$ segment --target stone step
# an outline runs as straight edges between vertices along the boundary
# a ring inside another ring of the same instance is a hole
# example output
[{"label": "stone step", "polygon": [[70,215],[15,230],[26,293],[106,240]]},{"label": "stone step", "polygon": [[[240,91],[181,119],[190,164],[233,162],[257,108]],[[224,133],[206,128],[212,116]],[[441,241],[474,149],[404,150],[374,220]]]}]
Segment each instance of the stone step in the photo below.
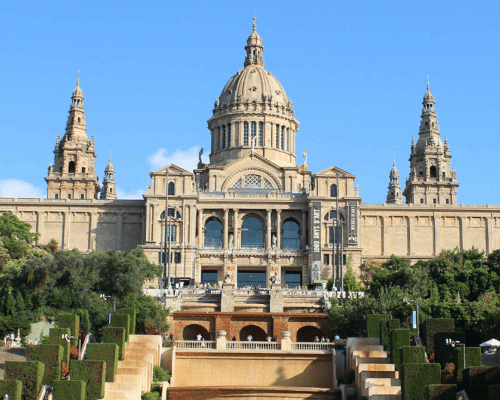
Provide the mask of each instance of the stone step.
[{"label": "stone step", "polygon": [[153,375],[153,370],[152,363],[148,361],[144,361],[128,360],[126,359],[122,361],[118,361],[118,368],[141,368],[143,372],[142,373],[146,382],[152,382]]},{"label": "stone step", "polygon": [[388,353],[385,351],[353,351],[352,354],[353,357],[360,357],[379,358],[388,358]]},{"label": "stone step", "polygon": [[351,369],[353,369],[355,364],[355,358],[354,353],[361,352],[383,352],[384,350],[382,345],[374,345],[362,344],[360,345],[353,345],[351,348],[349,353],[348,366]]},{"label": "stone step", "polygon": [[368,397],[370,397],[376,395],[401,395],[401,386],[370,386],[368,389]]},{"label": "stone step", "polygon": [[110,390],[125,390],[129,391],[131,390],[133,391],[138,389],[136,383],[132,382],[118,382],[114,381],[116,382],[106,382],[105,385],[105,393],[106,393]]},{"label": "stone step", "polygon": [[144,391],[149,391],[149,390],[151,383],[147,378],[147,372],[144,368],[134,367],[118,367],[117,370],[117,375],[129,375],[138,376],[142,377],[142,383],[140,389]]},{"label": "stone step", "polygon": [[374,358],[360,357],[356,357],[354,361],[354,366],[355,368],[360,364],[364,363],[368,364],[372,363],[373,364],[389,364],[391,359],[387,358]]},{"label": "stone step", "polygon": [[365,381],[368,378],[384,378],[399,379],[399,371],[365,371],[361,372],[361,381]]},{"label": "stone step", "polygon": [[363,381],[361,375],[364,372],[395,372],[395,364],[369,364],[363,363],[358,365],[355,371],[355,380],[356,386],[361,387],[361,382]]},{"label": "stone step", "polygon": [[101,400],[141,400],[141,391],[139,390],[109,390],[111,391],[106,391],[104,398]]},{"label": "stone step", "polygon": [[138,375],[116,375],[115,378],[115,383],[132,383],[138,387],[140,388],[142,385],[142,380],[143,380],[142,376]]},{"label": "stone step", "polygon": [[368,386],[401,386],[401,381],[400,379],[390,378],[367,378],[363,380],[365,387]]}]

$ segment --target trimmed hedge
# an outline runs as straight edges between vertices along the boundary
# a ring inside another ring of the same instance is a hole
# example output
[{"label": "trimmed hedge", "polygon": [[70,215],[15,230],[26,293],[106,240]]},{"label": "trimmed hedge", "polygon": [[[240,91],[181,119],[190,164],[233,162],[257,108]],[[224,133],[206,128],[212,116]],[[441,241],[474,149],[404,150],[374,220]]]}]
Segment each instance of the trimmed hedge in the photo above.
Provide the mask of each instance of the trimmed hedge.
[{"label": "trimmed hedge", "polygon": [[86,382],[85,400],[96,400],[104,398],[105,377],[106,365],[105,361],[92,360],[71,360],[70,365],[70,372],[72,380],[78,380]]},{"label": "trimmed hedge", "polygon": [[453,359],[454,347],[446,344],[446,339],[449,338],[454,341],[458,341],[461,343],[465,343],[466,336],[464,332],[437,332],[434,337],[434,344],[435,362],[440,363],[442,370],[446,363],[452,363]]},{"label": "trimmed hedge", "polygon": [[129,334],[135,334],[136,330],[136,310],[133,308],[123,308],[119,310],[118,309],[117,314],[128,314],[130,317]]},{"label": "trimmed hedge", "polygon": [[71,343],[66,341],[65,339],[61,339],[61,335],[66,334],[70,335],[71,332],[69,328],[51,328],[49,331],[49,343],[53,345],[59,345],[63,347],[63,361],[69,365]]},{"label": "trimmed hedge", "polygon": [[125,342],[129,342],[129,336],[130,316],[127,314],[115,314],[117,313],[113,314],[112,315],[110,327],[121,327],[125,329]]},{"label": "trimmed hedge", "polygon": [[60,381],[52,383],[53,391],[53,395],[56,400],[62,399],[67,400],[85,400],[86,382],[79,380],[71,380],[69,381],[65,380]]},{"label": "trimmed hedge", "polygon": [[500,400],[500,385],[489,385],[488,388],[488,399],[491,400]]},{"label": "trimmed hedge", "polygon": [[386,320],[390,318],[390,315],[386,314],[367,314],[366,316],[367,330],[367,337],[380,337],[380,321],[382,320]]},{"label": "trimmed hedge", "polygon": [[48,384],[50,385],[55,381],[59,381],[61,378],[61,363],[63,360],[64,349],[59,345],[50,345],[31,345],[26,347],[26,357],[27,361],[39,361],[43,363],[45,367],[45,371],[43,380],[44,384]]},{"label": "trimmed hedge", "polygon": [[429,385],[436,385],[441,383],[441,372],[440,365],[436,363],[432,364],[403,364],[400,376],[401,376],[402,392],[402,400],[425,400],[426,387]]},{"label": "trimmed hedge", "polygon": [[0,397],[2,400],[7,393],[9,396],[9,400],[21,400],[22,390],[22,381],[15,379],[6,379],[4,380],[0,380]]},{"label": "trimmed hedge", "polygon": [[426,393],[425,400],[456,400],[457,385],[451,384],[439,384],[437,385],[430,385],[426,386]]},{"label": "trimmed hedge", "polygon": [[493,384],[497,385],[500,384],[500,367],[474,367],[463,370],[463,383],[470,400],[483,400],[488,398],[488,386]]},{"label": "trimmed hedge", "polygon": [[387,320],[383,319],[385,320],[380,320],[380,344],[383,345],[385,350],[389,350],[390,344],[390,334],[393,329],[399,329],[400,327],[400,323],[399,319],[395,319]]},{"label": "trimmed hedge", "polygon": [[455,330],[454,323],[454,319],[434,319],[430,318],[424,321],[424,325],[423,336],[428,354],[435,353],[434,344],[434,339],[435,335],[439,332],[452,332]]},{"label": "trimmed hedge", "polygon": [[103,334],[102,343],[113,343],[118,345],[119,349],[119,359],[122,360],[124,359],[125,343],[125,329],[120,327],[108,327],[103,329]]},{"label": "trimmed hedge", "polygon": [[[482,367],[482,355],[480,347],[466,347],[465,352],[465,368]],[[453,362],[456,367],[457,378],[457,382],[461,382],[463,373],[463,354],[462,347],[458,347],[454,349],[453,358]]]},{"label": "trimmed hedge", "polygon": [[[78,335],[80,331],[80,319],[78,315],[74,314],[61,313],[57,315],[57,324],[58,328],[69,328],[71,332],[71,336],[78,338]],[[78,339],[73,339],[73,345],[78,346]]]},{"label": "trimmed hedge", "polygon": [[42,386],[42,382],[44,375],[44,364],[38,361],[28,361],[24,362],[10,361],[6,361],[5,366],[5,379],[19,379],[22,383],[22,396],[23,400],[36,400]]},{"label": "trimmed hedge", "polygon": [[395,329],[391,331],[391,358],[393,363],[395,364],[396,370],[400,371],[401,367],[401,357],[400,359],[401,354],[399,349],[404,346],[410,346],[410,329]]},{"label": "trimmed hedge", "polygon": [[400,349],[400,364],[420,364],[425,363],[425,347],[406,346],[402,346]]},{"label": "trimmed hedge", "polygon": [[119,348],[117,344],[113,343],[109,343],[107,344],[103,343],[99,344],[95,343],[96,344],[87,344],[87,360],[100,360],[105,361],[106,365],[106,382],[114,382],[117,371],[118,361]]}]

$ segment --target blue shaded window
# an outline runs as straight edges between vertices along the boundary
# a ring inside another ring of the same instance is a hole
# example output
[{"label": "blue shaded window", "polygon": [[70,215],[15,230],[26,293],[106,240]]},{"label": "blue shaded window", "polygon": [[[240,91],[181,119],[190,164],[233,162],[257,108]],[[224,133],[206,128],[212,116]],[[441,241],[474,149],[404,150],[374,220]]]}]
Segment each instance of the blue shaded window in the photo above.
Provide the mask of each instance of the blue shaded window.
[{"label": "blue shaded window", "polygon": [[259,147],[263,147],[263,122],[259,122],[259,128],[258,145]]},{"label": "blue shaded window", "polygon": [[248,122],[244,122],[244,146],[248,147],[249,145],[249,135],[248,137],[249,131],[249,127]]},{"label": "blue shaded window", "polygon": [[166,232],[167,242],[168,240],[172,242],[176,240],[176,226],[174,225],[167,225]]},{"label": "blue shaded window", "polygon": [[302,285],[302,275],[300,271],[286,271],[285,276],[285,282],[289,289],[290,288],[294,288]]},{"label": "blue shaded window", "polygon": [[257,286],[266,287],[266,272],[258,271],[238,271],[237,285],[239,288],[247,286],[251,286],[255,288]]},{"label": "blue shaded window", "polygon": [[168,195],[175,195],[175,184],[173,182],[169,182],[168,185]]},{"label": "blue shaded window", "polygon": [[254,217],[250,217],[245,219],[242,225],[241,242],[241,246],[244,247],[263,248],[264,246],[263,224],[258,218]]},{"label": "blue shaded window", "polygon": [[205,236],[204,247],[211,248],[222,248],[222,224],[219,220],[215,219],[210,219],[212,220],[207,221],[205,225]]},{"label": "blue shaded window", "polygon": [[336,184],[332,184],[330,188],[330,197],[337,197],[337,186]]},{"label": "blue shaded window", "polygon": [[282,249],[300,249],[300,228],[298,223],[292,220],[287,220],[282,225]]},{"label": "blue shaded window", "polygon": [[[180,219],[181,217],[180,212],[175,210],[174,208],[169,208],[168,210],[168,214],[166,214],[170,217],[173,217],[177,219]],[[160,219],[164,219],[165,217],[165,211],[163,211],[160,216]]]},{"label": "blue shaded window", "polygon": [[201,283],[204,284],[208,283],[212,285],[214,285],[218,283],[218,275],[217,270],[202,270],[201,277]]}]

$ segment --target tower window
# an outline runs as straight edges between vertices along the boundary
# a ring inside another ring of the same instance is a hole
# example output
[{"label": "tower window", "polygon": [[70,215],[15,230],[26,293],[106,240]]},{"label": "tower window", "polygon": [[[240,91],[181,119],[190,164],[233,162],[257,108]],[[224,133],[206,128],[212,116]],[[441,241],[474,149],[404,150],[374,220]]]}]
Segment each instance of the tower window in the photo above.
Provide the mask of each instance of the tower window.
[{"label": "tower window", "polygon": [[55,197],[53,198],[58,199],[58,194],[55,194]]},{"label": "tower window", "polygon": [[443,178],[447,177],[446,176],[445,172],[443,172],[442,175]]},{"label": "tower window", "polygon": [[247,147],[249,146],[249,140],[248,133],[249,129],[248,122],[245,121],[244,124],[244,146]]},{"label": "tower window", "polygon": [[81,194],[81,199],[85,199],[85,195],[83,194]]},{"label": "tower window", "polygon": [[86,168],[84,167],[82,167],[82,171],[80,172],[85,173],[86,172]]},{"label": "tower window", "polygon": [[75,163],[74,161],[70,161],[68,165],[68,173],[74,173],[75,171]]},{"label": "tower window", "polygon": [[259,147],[263,147],[263,122],[259,122],[259,132],[258,143]]},{"label": "tower window", "polygon": [[437,199],[433,199],[433,204],[437,204]]},{"label": "tower window", "polygon": [[446,199],[446,204],[450,204],[450,200],[448,199]]},{"label": "tower window", "polygon": [[169,182],[168,185],[168,195],[175,195],[175,184],[173,182]]},{"label": "tower window", "polygon": [[330,264],[329,255],[330,254],[324,254],[324,258],[323,263],[324,265],[328,265]]},{"label": "tower window", "polygon": [[422,204],[424,203],[424,199],[422,197],[420,200],[421,205]]},{"label": "tower window", "polygon": [[337,188],[336,184],[332,184],[330,188],[330,197],[337,197]]},{"label": "tower window", "polygon": [[275,147],[279,149],[280,147],[280,129],[279,124],[276,124],[275,145]]},{"label": "tower window", "polygon": [[253,141],[256,135],[256,123],[257,122],[253,121],[251,123],[251,140],[253,144]]},{"label": "tower window", "polygon": [[226,129],[225,125],[222,125],[222,144],[221,149],[224,149],[226,146]]},{"label": "tower window", "polygon": [[281,128],[281,144],[280,148],[284,150],[285,140],[285,128],[283,125]]},{"label": "tower window", "polygon": [[78,121],[78,123],[81,123],[81,118],[79,116]]},{"label": "tower window", "polygon": [[435,166],[431,166],[430,169],[430,177],[432,178],[436,178],[437,176],[437,170]]},{"label": "tower window", "polygon": [[227,146],[228,148],[231,147],[231,126],[230,122],[227,126]]},{"label": "tower window", "polygon": [[68,194],[68,199],[71,199],[71,194]]}]

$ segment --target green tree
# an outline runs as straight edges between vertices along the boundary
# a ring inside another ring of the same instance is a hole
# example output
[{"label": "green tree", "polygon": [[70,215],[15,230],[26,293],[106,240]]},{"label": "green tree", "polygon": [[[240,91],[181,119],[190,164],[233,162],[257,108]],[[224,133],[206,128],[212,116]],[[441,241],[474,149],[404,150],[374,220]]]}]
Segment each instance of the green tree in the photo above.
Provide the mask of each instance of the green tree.
[{"label": "green tree", "polygon": [[125,307],[131,307],[136,309],[136,333],[155,334],[160,334],[166,332],[168,328],[167,318],[169,314],[169,310],[163,308],[163,306],[150,296],[146,296],[141,293],[140,294],[134,293],[129,293],[125,298],[123,303]]},{"label": "green tree", "polygon": [[18,259],[24,256],[30,244],[34,242],[39,235],[35,233],[30,232],[31,228],[30,224],[21,221],[10,212],[5,212],[0,218],[0,239],[2,242],[3,246],[8,252],[12,259]]},{"label": "green tree", "polygon": [[352,253],[349,253],[346,263],[346,272],[343,278],[343,286],[345,291],[355,292],[359,292],[364,291],[364,287],[358,280],[353,270],[352,265],[353,257]]}]

